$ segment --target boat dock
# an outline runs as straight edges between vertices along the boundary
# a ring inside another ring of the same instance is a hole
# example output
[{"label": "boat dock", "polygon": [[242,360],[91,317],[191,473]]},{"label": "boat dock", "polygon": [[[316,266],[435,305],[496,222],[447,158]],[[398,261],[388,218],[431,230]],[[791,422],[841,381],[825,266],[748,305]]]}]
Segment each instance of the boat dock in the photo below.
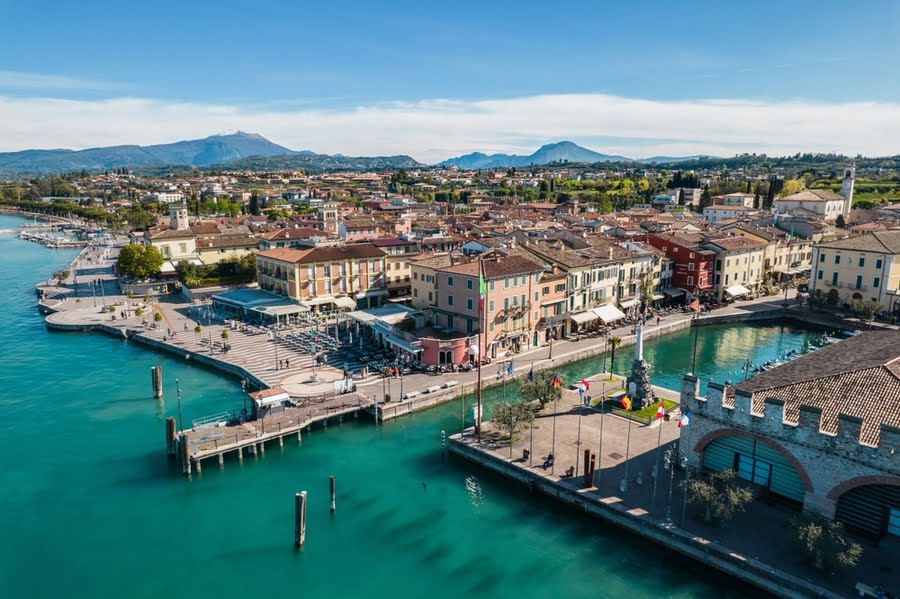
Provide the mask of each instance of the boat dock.
[{"label": "boat dock", "polygon": [[302,443],[302,434],[311,430],[314,425],[321,423],[323,428],[327,428],[329,421],[342,422],[345,416],[358,417],[360,412],[372,413],[375,398],[356,393],[350,393],[315,403],[301,401],[287,406],[277,413],[253,420],[242,420],[232,413],[217,414],[193,422],[191,429],[176,432],[176,420],[173,416],[166,419],[166,431],[167,453],[171,459],[179,458],[184,476],[190,476],[194,470],[200,474],[203,460],[216,459],[219,466],[224,466],[225,455],[232,453],[242,462],[245,455],[260,456],[265,454],[265,447],[268,442],[277,441],[282,448],[286,437],[295,437],[298,443]]}]

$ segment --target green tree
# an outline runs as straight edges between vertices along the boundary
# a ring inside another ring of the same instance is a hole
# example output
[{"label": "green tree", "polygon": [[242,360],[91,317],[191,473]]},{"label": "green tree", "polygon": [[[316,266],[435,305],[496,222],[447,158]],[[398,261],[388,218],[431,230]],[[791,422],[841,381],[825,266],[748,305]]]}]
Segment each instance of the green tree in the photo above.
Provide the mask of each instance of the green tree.
[{"label": "green tree", "polygon": [[753,494],[751,490],[740,485],[733,470],[724,470],[714,473],[706,478],[693,478],[681,484],[688,496],[690,504],[700,505],[704,511],[704,519],[706,523],[727,521],[737,513],[745,510],[747,505],[753,500]]},{"label": "green tree", "polygon": [[511,401],[507,402],[499,402],[493,405],[491,421],[492,425],[501,432],[507,435],[512,444],[514,434],[524,427],[528,427],[534,421],[534,414],[532,409],[530,403],[523,401]]},{"label": "green tree", "polygon": [[518,384],[520,396],[526,401],[531,402],[538,401],[542,407],[547,403],[551,401],[556,401],[562,398],[562,388],[564,384],[562,377],[560,375],[560,385],[558,388],[553,386],[553,378],[557,374],[544,370],[533,373],[533,382],[526,378],[520,380]]},{"label": "green tree", "polygon": [[615,371],[614,363],[615,365],[615,360],[616,348],[622,343],[622,339],[616,336],[614,336],[609,338],[608,343],[611,349],[611,364],[610,373]]},{"label": "green tree", "polygon": [[163,319],[162,314],[159,312],[155,312],[153,318],[154,322],[161,322]]},{"label": "green tree", "polygon": [[871,320],[883,307],[883,305],[874,300],[858,299],[854,299],[851,303],[851,311],[859,317],[865,320]]},{"label": "green tree", "polygon": [[54,272],[53,276],[56,280],[58,285],[62,286],[70,275],[70,271],[67,269],[63,269],[58,271]]},{"label": "green tree", "polygon": [[847,538],[843,523],[826,519],[819,515],[803,514],[791,519],[791,528],[796,539],[801,545],[816,568],[828,573],[832,572],[840,567],[856,566],[862,553],[862,547]]},{"label": "green tree", "polygon": [[138,244],[130,244],[123,247],[120,251],[117,263],[117,270],[118,274],[141,279],[146,278],[159,273],[163,263],[163,258],[158,249],[150,245]]},{"label": "green tree", "polygon": [[842,229],[846,227],[846,223],[843,214],[839,214],[835,222],[836,226]]}]

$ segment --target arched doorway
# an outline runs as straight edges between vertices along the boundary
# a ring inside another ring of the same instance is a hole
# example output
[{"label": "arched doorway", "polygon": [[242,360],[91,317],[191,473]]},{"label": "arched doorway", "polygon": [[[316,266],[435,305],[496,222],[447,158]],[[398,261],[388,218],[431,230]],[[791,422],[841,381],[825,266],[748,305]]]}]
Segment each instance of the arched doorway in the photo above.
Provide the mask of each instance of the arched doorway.
[{"label": "arched doorway", "polygon": [[862,295],[858,292],[857,292],[852,295],[852,299],[857,300],[862,300]]},{"label": "arched doorway", "polygon": [[843,522],[849,530],[873,539],[880,539],[886,536],[900,538],[900,485],[872,484],[863,484],[847,491],[838,498],[835,515],[835,519]]},{"label": "arched doorway", "polygon": [[536,330],[533,334],[533,340],[532,347],[538,347],[539,343],[539,334]]},{"label": "arched doorway", "polygon": [[801,507],[804,500],[806,489],[803,479],[794,466],[782,452],[759,440],[748,436],[724,435],[711,440],[703,449],[702,463],[704,468],[714,471],[734,470],[738,478],[754,485],[796,507]]}]

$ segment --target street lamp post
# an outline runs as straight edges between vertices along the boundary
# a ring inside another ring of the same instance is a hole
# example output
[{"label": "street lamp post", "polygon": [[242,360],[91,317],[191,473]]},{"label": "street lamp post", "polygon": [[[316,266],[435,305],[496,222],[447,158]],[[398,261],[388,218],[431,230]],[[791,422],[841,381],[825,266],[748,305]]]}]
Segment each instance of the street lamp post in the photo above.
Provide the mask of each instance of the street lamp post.
[{"label": "street lamp post", "polygon": [[179,419],[179,426],[180,432],[183,432],[183,416],[182,405],[180,384],[178,379],[176,379],[176,391],[177,403]]}]

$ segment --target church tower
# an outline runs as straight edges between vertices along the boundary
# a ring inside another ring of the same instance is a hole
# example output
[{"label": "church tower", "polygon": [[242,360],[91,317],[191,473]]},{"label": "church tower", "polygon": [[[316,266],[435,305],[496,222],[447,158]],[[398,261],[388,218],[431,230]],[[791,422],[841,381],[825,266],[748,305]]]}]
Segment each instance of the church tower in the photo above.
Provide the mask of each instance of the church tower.
[{"label": "church tower", "polygon": [[855,178],[855,164],[852,162],[844,168],[844,176],[840,193],[846,200],[843,207],[842,214],[845,219],[848,217],[851,210]]},{"label": "church tower", "polygon": [[186,205],[183,203],[175,203],[170,206],[170,228],[174,230],[185,230],[189,229],[189,224],[188,211]]}]

